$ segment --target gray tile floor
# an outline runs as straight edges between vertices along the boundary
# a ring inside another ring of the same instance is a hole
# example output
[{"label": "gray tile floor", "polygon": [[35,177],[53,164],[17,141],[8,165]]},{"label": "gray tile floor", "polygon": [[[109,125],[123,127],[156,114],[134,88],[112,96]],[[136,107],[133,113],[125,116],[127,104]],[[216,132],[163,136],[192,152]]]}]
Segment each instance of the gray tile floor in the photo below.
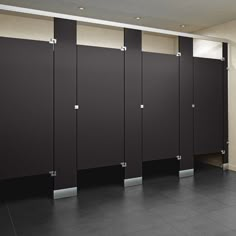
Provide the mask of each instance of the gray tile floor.
[{"label": "gray tile floor", "polygon": [[10,201],[2,201],[0,205],[0,236],[70,236],[74,235],[87,236],[122,236],[133,235],[137,236],[174,235],[199,235],[204,236],[219,235],[236,235],[236,173],[228,171],[224,172],[220,169],[212,167],[205,167],[197,171],[194,178],[188,178],[179,180],[177,176],[173,176],[169,175],[150,178],[145,180],[143,186],[132,187],[125,189],[121,186],[117,185],[104,186],[82,189],[79,193],[79,197],[53,201],[45,197]]}]

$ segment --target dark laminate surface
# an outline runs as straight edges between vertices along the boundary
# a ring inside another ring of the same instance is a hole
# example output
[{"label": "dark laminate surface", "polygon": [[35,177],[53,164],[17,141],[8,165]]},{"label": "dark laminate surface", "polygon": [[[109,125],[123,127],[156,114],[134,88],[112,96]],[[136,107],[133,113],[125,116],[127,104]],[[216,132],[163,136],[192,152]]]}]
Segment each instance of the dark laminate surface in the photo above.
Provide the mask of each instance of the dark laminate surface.
[{"label": "dark laminate surface", "polygon": [[100,48],[96,47],[78,46],[77,49],[77,79],[78,103],[80,107],[77,116],[77,138],[78,136],[77,145],[77,163],[78,169],[85,169],[117,165],[124,161],[124,53],[117,49]]},{"label": "dark laminate surface", "polygon": [[223,119],[224,125],[223,144],[225,152],[225,154],[223,158],[224,163],[228,163],[228,154],[229,150],[228,144],[229,138],[229,134],[228,127],[229,129],[228,122],[228,45],[227,43],[223,43],[223,56],[225,59],[225,60],[223,64],[223,94],[223,103],[224,115]]},{"label": "dark laminate surface", "polygon": [[125,53],[125,160],[127,163],[127,167],[125,170],[125,178],[133,178],[142,176],[142,115],[142,111],[140,107],[142,100],[142,87],[141,89],[142,81],[142,54],[141,50],[142,40],[142,32],[137,30],[125,29],[124,34],[124,43],[128,50]]},{"label": "dark laminate surface", "polygon": [[193,94],[193,38],[179,37],[179,50],[181,53],[180,61],[179,67],[180,65],[180,100],[179,98],[180,104],[180,153],[182,158],[180,162],[180,170],[191,169],[193,168],[193,117],[193,111],[192,104],[194,103]]},{"label": "dark laminate surface", "polygon": [[223,148],[223,129],[224,125],[223,120],[224,115],[223,112],[223,62],[219,60],[212,59],[198,58],[194,58],[194,101],[195,105],[194,114],[194,154],[198,154],[219,153]]},{"label": "dark laminate surface", "polygon": [[174,55],[169,55],[153,53],[145,53],[143,55],[143,101],[144,105],[143,116],[143,161],[146,161],[162,159],[175,158],[179,153],[179,58]]},{"label": "dark laminate surface", "polygon": [[54,21],[54,36],[57,40],[55,47],[54,75],[55,79],[54,114],[55,137],[54,158],[54,167],[57,172],[57,176],[55,178],[55,189],[60,189],[74,187],[77,185],[76,164],[76,112],[74,108],[76,101],[76,22],[68,20],[60,19],[55,18]]},{"label": "dark laminate surface", "polygon": [[0,179],[4,179],[50,173],[53,167],[53,51],[52,46],[47,42],[42,42],[27,40],[4,38],[0,38],[0,95],[0,107],[1,111],[0,120]]}]

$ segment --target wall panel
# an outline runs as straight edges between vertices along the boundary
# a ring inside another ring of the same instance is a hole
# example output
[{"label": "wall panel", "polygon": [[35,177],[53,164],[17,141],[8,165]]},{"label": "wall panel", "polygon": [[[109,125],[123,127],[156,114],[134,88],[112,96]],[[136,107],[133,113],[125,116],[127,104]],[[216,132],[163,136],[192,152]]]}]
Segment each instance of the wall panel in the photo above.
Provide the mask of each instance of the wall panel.
[{"label": "wall panel", "polygon": [[145,32],[142,32],[142,51],[145,52],[150,52],[159,53],[176,55],[176,54],[178,51],[178,38],[176,37],[172,37],[163,35],[153,34]]},{"label": "wall panel", "polygon": [[217,42],[205,40],[199,39],[193,39],[193,56],[196,57],[205,58],[218,59],[222,59],[223,55],[222,54],[222,44],[221,42]]},{"label": "wall panel", "polygon": [[0,12],[0,36],[5,37],[13,38],[26,39],[32,40],[45,41],[49,42],[49,40],[54,37],[53,36],[54,32],[53,19],[48,18],[44,17],[28,16],[30,15],[18,14],[15,15],[11,14],[1,14]]},{"label": "wall panel", "polygon": [[77,45],[92,46],[98,47],[109,48],[120,49],[123,45],[124,47],[124,31],[123,29],[108,27],[85,25],[77,24]]}]

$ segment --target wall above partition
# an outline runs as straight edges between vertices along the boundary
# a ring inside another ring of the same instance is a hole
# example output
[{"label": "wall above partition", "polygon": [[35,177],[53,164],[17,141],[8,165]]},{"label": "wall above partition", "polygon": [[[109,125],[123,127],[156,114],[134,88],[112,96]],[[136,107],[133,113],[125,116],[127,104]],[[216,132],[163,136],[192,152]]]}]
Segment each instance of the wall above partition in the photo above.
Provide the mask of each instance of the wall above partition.
[{"label": "wall above partition", "polygon": [[157,34],[145,32],[142,32],[142,51],[146,52],[150,52],[168,54],[176,54],[178,51],[178,37],[166,35]]},{"label": "wall above partition", "polygon": [[119,28],[108,27],[95,25],[91,26],[92,25],[83,25],[78,23],[77,26],[77,44],[80,45],[89,46],[104,47],[109,48],[120,49],[123,45],[124,47],[124,30]]},{"label": "wall above partition", "polygon": [[196,57],[206,58],[217,59],[222,59],[223,55],[222,54],[223,51],[221,42],[217,42],[206,40],[198,39],[194,39],[193,42],[193,56]]},{"label": "wall above partition", "polygon": [[0,12],[0,36],[5,37],[12,38],[27,39],[31,40],[48,41],[52,38],[53,38],[54,32],[54,28],[53,19],[48,17],[44,17],[36,16],[21,14],[8,14]]}]

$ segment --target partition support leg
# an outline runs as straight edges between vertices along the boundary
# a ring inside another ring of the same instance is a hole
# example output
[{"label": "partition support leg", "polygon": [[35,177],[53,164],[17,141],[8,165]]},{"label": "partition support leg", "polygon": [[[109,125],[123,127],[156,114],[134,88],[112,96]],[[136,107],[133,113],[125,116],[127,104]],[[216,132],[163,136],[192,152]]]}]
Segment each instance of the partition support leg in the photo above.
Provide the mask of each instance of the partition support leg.
[{"label": "partition support leg", "polygon": [[179,173],[179,178],[191,177],[194,176],[194,169],[187,169],[185,170],[180,170]]},{"label": "partition support leg", "polygon": [[130,187],[140,185],[142,185],[143,179],[142,177],[135,177],[137,178],[133,178],[125,179],[124,182],[124,187]]}]

